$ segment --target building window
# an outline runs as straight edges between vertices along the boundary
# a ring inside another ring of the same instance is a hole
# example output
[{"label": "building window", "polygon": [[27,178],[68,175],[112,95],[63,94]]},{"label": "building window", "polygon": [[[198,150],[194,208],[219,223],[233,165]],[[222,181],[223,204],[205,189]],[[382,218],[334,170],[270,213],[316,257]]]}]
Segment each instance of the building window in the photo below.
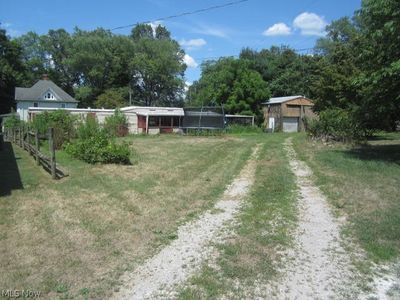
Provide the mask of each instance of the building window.
[{"label": "building window", "polygon": [[38,103],[36,102],[34,102],[34,107],[38,107]]},{"label": "building window", "polygon": [[62,105],[61,103],[61,108],[66,108],[64,107],[66,106],[64,102]]},{"label": "building window", "polygon": [[46,92],[44,96],[44,99],[47,100],[55,100],[55,99],[54,95],[50,92]]}]

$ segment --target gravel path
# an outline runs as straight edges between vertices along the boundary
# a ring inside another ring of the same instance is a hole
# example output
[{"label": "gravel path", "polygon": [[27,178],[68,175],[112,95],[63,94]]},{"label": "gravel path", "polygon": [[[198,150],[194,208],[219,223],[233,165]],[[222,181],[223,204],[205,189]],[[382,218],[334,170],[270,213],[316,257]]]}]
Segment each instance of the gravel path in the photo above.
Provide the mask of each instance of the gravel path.
[{"label": "gravel path", "polygon": [[299,197],[298,201],[299,211],[298,227],[294,233],[295,247],[286,254],[285,259],[287,268],[282,275],[281,281],[269,289],[267,293],[275,299],[333,299],[354,298],[358,293],[353,285],[354,280],[349,256],[341,246],[340,241],[340,226],[331,213],[325,197],[319,189],[313,183],[311,177],[312,171],[305,163],[297,159],[296,153],[293,148],[291,138],[288,138],[284,144],[291,168],[296,177],[296,181],[299,191]]},{"label": "gravel path", "polygon": [[254,180],[254,173],[256,165],[256,157],[258,150],[258,146],[253,149],[252,155],[238,176],[228,187],[224,193],[221,200],[217,202],[213,210],[205,212],[197,219],[179,228],[177,239],[163,249],[156,255],[148,260],[125,278],[126,284],[119,292],[114,295],[114,299],[141,299],[170,298],[174,296],[174,290],[178,284],[182,283],[200,269],[202,262],[211,255],[212,249],[209,245],[211,241],[215,241],[222,238],[225,226],[234,219],[241,206],[242,202]]}]

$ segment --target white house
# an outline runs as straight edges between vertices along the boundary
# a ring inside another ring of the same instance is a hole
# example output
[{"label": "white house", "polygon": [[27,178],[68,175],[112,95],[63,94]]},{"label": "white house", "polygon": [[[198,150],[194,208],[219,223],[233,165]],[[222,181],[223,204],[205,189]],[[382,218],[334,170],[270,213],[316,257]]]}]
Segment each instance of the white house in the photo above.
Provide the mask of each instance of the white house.
[{"label": "white house", "polygon": [[63,108],[61,109],[76,108],[79,101],[76,100],[64,91],[53,82],[45,75],[44,75],[42,80],[40,80],[31,87],[27,88],[16,87],[15,92],[15,98],[17,110],[21,120],[28,121],[29,117],[28,112],[29,108]]}]

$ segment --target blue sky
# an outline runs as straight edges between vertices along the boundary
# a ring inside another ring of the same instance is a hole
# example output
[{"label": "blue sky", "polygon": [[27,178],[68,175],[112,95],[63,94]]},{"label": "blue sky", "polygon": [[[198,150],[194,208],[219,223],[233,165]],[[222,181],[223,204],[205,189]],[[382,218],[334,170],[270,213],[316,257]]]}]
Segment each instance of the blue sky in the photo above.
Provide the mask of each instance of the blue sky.
[{"label": "blue sky", "polygon": [[[200,77],[200,63],[206,59],[224,56],[237,55],[244,46],[259,50],[274,45],[288,45],[296,49],[301,49],[313,47],[316,40],[324,34],[324,26],[334,20],[344,16],[351,16],[355,10],[360,8],[361,0],[281,0],[277,1],[267,0],[251,0],[234,6],[169,20],[161,23],[171,31],[173,37],[180,43],[187,53],[186,61],[189,66],[185,76],[187,81],[192,82]],[[72,33],[74,26],[88,30],[99,27],[108,28],[131,24],[142,21],[153,20],[178,13],[200,9],[229,2],[234,0],[211,0],[195,1],[173,0],[143,0],[139,1],[127,0],[120,1],[78,0],[45,0],[41,1],[23,0],[1,0],[0,5],[0,21],[11,36],[17,36],[29,31],[35,31],[42,34],[51,29],[64,28]],[[113,32],[121,34],[128,34],[131,29],[121,29]]]}]

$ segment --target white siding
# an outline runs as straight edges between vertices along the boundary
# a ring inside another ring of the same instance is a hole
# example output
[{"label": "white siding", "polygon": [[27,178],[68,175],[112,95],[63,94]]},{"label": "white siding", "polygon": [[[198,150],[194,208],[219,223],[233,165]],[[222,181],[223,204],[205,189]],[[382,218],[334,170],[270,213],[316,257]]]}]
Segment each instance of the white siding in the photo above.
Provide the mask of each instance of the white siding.
[{"label": "white siding", "polygon": [[30,107],[34,107],[34,103],[38,103],[38,107],[41,108],[62,108],[62,104],[65,104],[65,108],[75,108],[77,107],[77,103],[68,102],[64,102],[38,101],[17,101],[17,112],[19,115],[21,120],[28,121],[28,116],[29,118],[28,112],[28,108]]}]

